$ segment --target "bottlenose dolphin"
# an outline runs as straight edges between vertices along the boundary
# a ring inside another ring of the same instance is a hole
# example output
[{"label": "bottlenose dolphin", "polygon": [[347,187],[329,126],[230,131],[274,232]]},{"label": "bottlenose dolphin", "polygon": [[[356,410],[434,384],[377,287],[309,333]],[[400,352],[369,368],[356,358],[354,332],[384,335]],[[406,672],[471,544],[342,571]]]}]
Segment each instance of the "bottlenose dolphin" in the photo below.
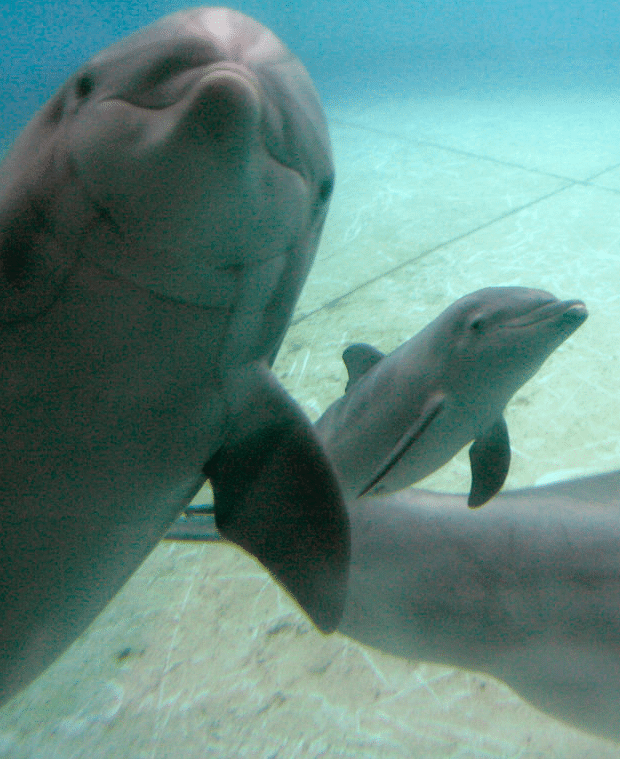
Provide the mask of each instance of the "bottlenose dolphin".
[{"label": "bottlenose dolphin", "polygon": [[[349,503],[352,539],[352,557],[346,606],[338,631],[389,654],[487,673],[505,682],[530,704],[556,718],[604,738],[620,740],[620,470],[544,486],[501,492],[481,511],[467,512],[466,496],[411,489],[385,496],[366,496]],[[219,535],[207,507],[193,507],[169,529],[166,539],[216,540]]]},{"label": "bottlenose dolphin", "polygon": [[208,477],[213,485],[218,526],[224,536],[251,552],[283,583],[322,630],[334,630],[343,608],[349,553],[348,519],[337,481],[310,424],[269,371],[316,251],[333,183],[331,149],[324,116],[309,76],[297,58],[268,30],[243,14],[222,8],[203,8],[173,14],[101,52],[75,73],[30,122],[0,169],[0,430],[0,702],[29,682],[78,636],[138,566]]},{"label": "bottlenose dolphin", "polygon": [[520,287],[495,287],[479,290],[456,301],[431,323],[387,357],[368,345],[351,346],[342,355],[350,375],[345,395],[334,402],[316,422],[316,430],[337,472],[347,498],[377,491],[391,492],[414,484],[446,463],[467,443],[474,440],[469,452],[473,479],[467,505],[477,508],[498,492],[505,480],[510,462],[510,444],[503,411],[512,394],[536,372],[544,361],[587,317],[586,307],[580,300],[560,301],[545,291]]}]

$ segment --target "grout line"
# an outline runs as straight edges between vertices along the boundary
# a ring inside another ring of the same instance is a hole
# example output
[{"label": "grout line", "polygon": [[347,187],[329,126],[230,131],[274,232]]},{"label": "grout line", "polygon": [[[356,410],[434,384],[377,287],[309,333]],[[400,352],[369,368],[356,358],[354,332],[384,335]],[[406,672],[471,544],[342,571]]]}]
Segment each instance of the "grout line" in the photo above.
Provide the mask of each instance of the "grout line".
[{"label": "grout line", "polygon": [[[616,169],[620,168],[620,163],[616,164],[608,167],[592,175],[585,180],[583,180],[583,184],[589,184],[595,179],[603,174]],[[620,193],[620,190],[617,190],[605,187],[600,187],[600,189],[607,190],[613,192]]]},{"label": "grout line", "polygon": [[291,320],[291,326],[296,325],[308,319],[321,311],[331,308],[342,300],[385,277],[390,275],[411,264],[419,261],[439,250],[509,217],[577,185],[582,186],[591,186],[606,192],[620,194],[620,190],[592,185],[592,181],[606,172],[620,168],[620,163],[609,166],[585,179],[579,180],[573,178],[529,168],[522,165],[480,155],[463,150],[428,141],[411,139],[374,128],[365,127],[341,121],[337,119],[328,119],[328,122],[336,125],[373,133],[392,139],[411,144],[428,146],[480,160],[521,169],[525,171],[560,180],[567,183],[561,187],[496,217],[491,220],[468,231],[445,241],[431,248],[360,284],[347,292],[316,308]]},{"label": "grout line", "polygon": [[[328,123],[379,135],[383,137],[398,140],[404,143],[415,145],[432,147],[449,152],[483,161],[519,169],[532,173],[569,182],[573,185],[590,186],[594,179],[609,171],[619,168],[620,163],[609,166],[585,179],[579,179],[531,168],[520,164],[474,153],[461,149],[426,140],[417,140],[375,128],[363,126],[334,119],[329,119]],[[620,190],[604,187],[598,187],[602,190],[620,194]]]},{"label": "grout line", "polygon": [[496,217],[489,221],[441,243],[397,265],[358,285],[352,289],[317,308],[291,320],[291,326],[296,325],[324,310],[329,309],[344,299],[381,279],[394,273],[411,264],[421,260],[443,248],[491,226],[499,221],[505,220],[513,215],[533,206],[578,184],[574,182],[568,185],[561,187]]},{"label": "grout line", "polygon": [[362,126],[337,120],[332,120],[329,122],[338,126],[356,129],[414,145],[422,145],[432,147],[460,155],[496,164],[515,168],[553,178],[578,184],[582,180],[577,180],[565,176],[526,167],[520,164],[502,160],[487,156],[481,155],[457,148],[425,140],[417,140],[375,128]]}]

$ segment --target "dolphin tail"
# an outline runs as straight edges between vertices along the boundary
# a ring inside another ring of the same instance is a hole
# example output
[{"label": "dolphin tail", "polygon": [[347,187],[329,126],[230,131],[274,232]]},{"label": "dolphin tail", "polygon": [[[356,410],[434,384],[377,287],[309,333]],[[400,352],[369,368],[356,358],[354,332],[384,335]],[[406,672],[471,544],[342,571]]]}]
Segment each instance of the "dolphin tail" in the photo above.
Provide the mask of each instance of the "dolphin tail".
[{"label": "dolphin tail", "polygon": [[213,488],[217,528],[223,537],[242,547],[257,559],[283,584],[322,631],[330,632],[336,629],[344,609],[350,554],[349,521],[337,480],[310,423],[266,367],[254,368],[248,373],[247,369],[232,383],[230,424],[227,441],[203,469]]}]

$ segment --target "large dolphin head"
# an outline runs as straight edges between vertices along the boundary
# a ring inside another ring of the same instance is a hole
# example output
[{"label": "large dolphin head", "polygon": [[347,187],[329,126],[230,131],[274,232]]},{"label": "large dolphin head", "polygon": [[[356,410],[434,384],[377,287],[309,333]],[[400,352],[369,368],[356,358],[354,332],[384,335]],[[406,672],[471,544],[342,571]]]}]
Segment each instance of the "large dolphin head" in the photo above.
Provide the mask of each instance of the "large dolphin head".
[{"label": "large dolphin head", "polygon": [[[302,64],[269,30],[241,13],[223,8],[199,8],[170,15],[100,52],[78,70],[30,123],[3,166],[0,221],[12,246],[3,245],[2,314],[8,320],[37,313],[48,304],[76,256],[93,254],[96,265],[157,293],[197,305],[229,307],[239,296],[239,270],[254,265],[253,296],[243,306],[248,315],[259,314],[258,340],[274,354],[314,255],[333,183],[333,168],[328,133],[316,92]],[[50,235],[49,218],[71,218],[69,237],[58,222]],[[32,246],[37,248],[37,261],[28,258]]]}]

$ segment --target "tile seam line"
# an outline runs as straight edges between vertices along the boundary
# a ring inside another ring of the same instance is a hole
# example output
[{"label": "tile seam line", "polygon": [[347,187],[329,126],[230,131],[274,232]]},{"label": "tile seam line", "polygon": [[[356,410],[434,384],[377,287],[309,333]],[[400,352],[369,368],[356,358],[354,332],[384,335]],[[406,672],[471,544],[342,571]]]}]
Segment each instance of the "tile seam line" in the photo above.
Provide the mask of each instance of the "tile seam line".
[{"label": "tile seam line", "polygon": [[[588,185],[597,177],[607,172],[619,168],[620,163],[612,165],[584,179],[578,179],[527,167],[520,164],[474,153],[461,149],[426,140],[416,140],[381,130],[338,120],[331,119],[327,121],[337,126],[344,127],[378,135],[390,139],[394,139],[406,144],[431,147],[459,155],[503,166],[520,169],[527,172],[580,185]],[[614,190],[610,188],[600,187],[599,189],[620,193],[620,190]]]},{"label": "tile seam line", "polygon": [[407,266],[420,261],[437,251],[491,226],[541,202],[561,193],[581,183],[568,180],[570,183],[496,217],[470,230],[438,244],[422,252],[417,256],[408,259],[374,277],[367,280],[341,295],[334,298],[323,305],[297,317],[292,319],[290,326],[295,326],[318,313],[331,308],[349,296],[387,276],[391,275]]},{"label": "tile seam line", "polygon": [[[589,185],[591,184],[593,180],[605,173],[620,168],[620,163],[616,163],[590,176],[586,179],[576,183],[579,183]],[[607,190],[613,192],[620,193],[620,190],[604,187],[597,185],[593,185],[600,189]]]}]

